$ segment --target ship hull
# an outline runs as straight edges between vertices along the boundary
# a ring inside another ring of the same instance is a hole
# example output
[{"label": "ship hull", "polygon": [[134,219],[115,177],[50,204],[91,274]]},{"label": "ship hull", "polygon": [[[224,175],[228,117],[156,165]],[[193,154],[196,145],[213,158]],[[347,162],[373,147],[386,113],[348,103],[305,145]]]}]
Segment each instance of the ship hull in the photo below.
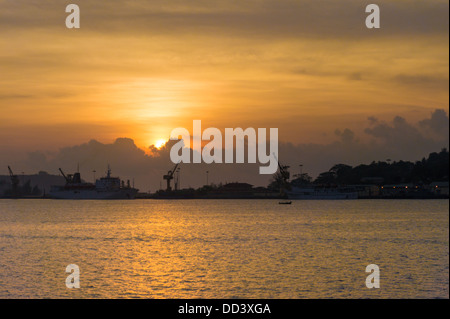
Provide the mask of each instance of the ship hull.
[{"label": "ship hull", "polygon": [[295,189],[292,191],[287,193],[287,197],[290,199],[319,200],[327,199],[331,200],[352,199],[358,199],[358,194],[357,192],[333,190],[327,189]]},{"label": "ship hull", "polygon": [[138,191],[134,189],[120,189],[122,190],[112,191],[88,190],[69,190],[53,191],[49,193],[49,197],[53,199],[134,199]]},{"label": "ship hull", "polygon": [[288,194],[288,198],[291,199],[303,199],[307,200],[324,199],[336,200],[339,199],[358,199],[358,194],[356,193],[350,193],[346,194],[338,194],[340,195],[332,194],[303,194]]}]

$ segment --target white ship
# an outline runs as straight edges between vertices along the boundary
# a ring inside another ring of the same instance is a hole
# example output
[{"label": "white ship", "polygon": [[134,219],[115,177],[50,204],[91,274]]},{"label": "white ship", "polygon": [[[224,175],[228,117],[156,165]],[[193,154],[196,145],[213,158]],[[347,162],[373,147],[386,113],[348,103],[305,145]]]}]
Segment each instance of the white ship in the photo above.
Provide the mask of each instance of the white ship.
[{"label": "white ship", "polygon": [[313,187],[297,187],[293,186],[291,190],[287,191],[286,193],[289,199],[305,199],[309,200],[318,199],[358,199],[358,194],[356,190],[349,188],[335,188]]},{"label": "white ship", "polygon": [[107,176],[96,180],[95,184],[83,182],[79,172],[72,174],[66,176],[60,168],[61,173],[66,180],[66,184],[62,186],[52,186],[50,190],[49,197],[55,199],[134,199],[139,189],[131,187],[128,180],[127,185],[117,177],[111,177],[111,171],[108,166]]}]

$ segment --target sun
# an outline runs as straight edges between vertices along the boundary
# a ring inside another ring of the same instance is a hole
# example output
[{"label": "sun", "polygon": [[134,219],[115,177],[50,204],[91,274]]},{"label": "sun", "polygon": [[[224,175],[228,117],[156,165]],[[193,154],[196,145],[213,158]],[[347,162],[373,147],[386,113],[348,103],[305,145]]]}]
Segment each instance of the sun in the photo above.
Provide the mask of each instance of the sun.
[{"label": "sun", "polygon": [[163,139],[158,139],[155,143],[155,145],[154,143],[155,147],[159,149],[165,145],[167,141]]}]

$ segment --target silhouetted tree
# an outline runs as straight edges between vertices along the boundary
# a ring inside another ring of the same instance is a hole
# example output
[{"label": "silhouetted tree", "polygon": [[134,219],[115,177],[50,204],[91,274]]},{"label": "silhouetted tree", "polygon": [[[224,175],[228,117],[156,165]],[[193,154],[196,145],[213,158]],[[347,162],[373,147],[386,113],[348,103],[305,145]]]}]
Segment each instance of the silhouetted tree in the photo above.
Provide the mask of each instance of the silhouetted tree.
[{"label": "silhouetted tree", "polygon": [[336,173],[328,171],[329,172],[324,172],[319,175],[314,182],[316,184],[336,184],[337,180],[336,175]]},{"label": "silhouetted tree", "polygon": [[371,164],[367,165],[362,164],[354,167],[344,164],[338,164],[333,166],[328,172],[324,172],[319,175],[314,182],[316,184],[358,184],[365,183],[372,178],[380,179],[386,184],[409,183],[419,183],[428,184],[434,181],[448,181],[449,177],[449,152],[444,148],[439,153],[433,152],[428,157],[414,163],[407,161],[401,161],[389,163],[382,161],[377,162],[373,161]]},{"label": "silhouetted tree", "polygon": [[310,185],[312,181],[312,177],[310,176],[306,173],[301,173],[303,174],[298,174],[294,175],[295,178],[291,181],[291,185],[296,186],[305,186]]}]

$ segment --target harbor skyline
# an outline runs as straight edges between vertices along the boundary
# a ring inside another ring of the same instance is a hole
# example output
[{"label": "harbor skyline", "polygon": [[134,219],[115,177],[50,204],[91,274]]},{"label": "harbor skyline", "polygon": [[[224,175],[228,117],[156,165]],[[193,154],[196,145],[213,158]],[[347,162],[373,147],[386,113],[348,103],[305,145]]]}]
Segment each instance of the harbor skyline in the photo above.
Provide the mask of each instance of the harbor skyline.
[{"label": "harbor skyline", "polygon": [[[368,121],[364,134],[372,137],[372,142],[363,142],[359,135],[347,128],[342,130],[337,129],[334,133],[334,141],[326,144],[312,143],[295,144],[279,141],[279,158],[281,163],[291,166],[292,174],[307,173],[313,178],[337,164],[355,165],[369,164],[373,161],[417,161],[433,152],[439,152],[444,148],[449,148],[449,122],[448,113],[442,109],[431,111],[429,116],[415,123],[399,116],[385,122],[373,118]],[[153,147],[141,150],[131,138],[119,138],[109,142],[103,142],[93,139],[77,145],[68,145],[55,150],[44,149],[15,151],[5,148],[0,160],[0,167],[4,167],[0,174],[7,174],[7,165],[13,166],[16,172],[32,174],[42,171],[58,175],[58,167],[68,172],[75,172],[79,168],[84,179],[91,181],[94,177],[94,170],[100,174],[106,174],[106,165],[111,164],[113,171],[124,179],[135,180],[137,187],[144,192],[157,190],[164,181],[162,179],[163,173],[171,169],[174,165],[170,159],[170,149],[175,142],[171,141],[159,148]],[[259,175],[258,164],[192,164],[182,164],[182,187],[201,187],[206,177],[206,171],[210,172],[210,182],[216,184],[230,182],[247,182],[257,186],[266,186],[270,181],[271,175]]]},{"label": "harbor skyline", "polygon": [[[145,299],[146,311],[158,317],[263,314],[282,319],[305,309],[300,299],[449,299],[449,0],[378,0],[374,3],[357,0],[70,0],[0,0],[0,299]],[[336,303],[326,308],[307,302],[314,309],[346,310]],[[116,306],[106,307],[117,315]]]},{"label": "harbor skyline", "polygon": [[[268,0],[236,1],[222,0],[193,2],[188,5],[183,1],[117,1],[111,3],[78,0],[81,24],[80,29],[68,29],[64,22],[67,16],[64,5],[54,0],[26,1],[27,5],[0,0],[0,45],[8,50],[1,50],[0,104],[2,123],[0,127],[0,167],[14,166],[17,171],[31,173],[43,170],[57,175],[59,166],[70,173],[79,165],[84,177],[90,179],[93,170],[103,171],[109,162],[117,174],[127,179],[135,178],[141,189],[158,189],[162,173],[173,166],[167,156],[170,132],[177,127],[191,128],[193,120],[201,120],[204,127],[215,127],[224,134],[225,128],[278,128],[279,158],[296,172],[300,167],[314,177],[335,164],[353,165],[387,160],[414,160],[449,147],[448,60],[448,1],[377,1],[381,11],[381,29],[366,29],[365,5],[359,1],[276,1]],[[256,165],[183,166],[183,186],[202,186],[194,180],[209,170],[211,183],[243,181],[266,186],[270,177],[258,175]]]},{"label": "harbor skyline", "polygon": [[[217,164],[209,166],[205,163],[193,166],[179,163],[169,170],[155,166],[155,163],[147,162],[152,171],[157,173],[149,176],[149,171],[138,172],[138,184],[134,177],[124,176],[126,178],[112,177],[110,164],[104,176],[96,174],[103,170],[91,170],[92,182],[88,175],[81,174],[79,162],[75,173],[65,173],[60,167],[58,175],[41,170],[36,174],[17,174],[8,166],[9,176],[0,174],[0,198],[57,198],[64,194],[59,191],[75,191],[75,196],[86,197],[79,190],[93,195],[91,191],[98,190],[102,192],[102,196],[111,194],[105,192],[107,187],[116,198],[123,195],[127,198],[164,198],[281,198],[292,196],[302,188],[305,193],[314,189],[320,192],[326,191],[353,192],[352,197],[361,199],[406,198],[424,199],[429,198],[448,198],[448,151],[445,147],[439,152],[432,152],[420,160],[410,161],[386,159],[385,161],[372,161],[369,165],[362,163],[353,166],[341,163],[332,166],[315,177],[302,170],[304,164],[299,164],[300,172],[297,167],[278,163],[278,171],[261,184],[254,184],[253,180],[256,174],[242,174],[234,181],[231,174],[233,170],[226,170],[223,165]],[[240,164],[241,172],[248,171],[253,164]],[[210,183],[210,169],[215,179]],[[183,179],[181,179],[181,167],[183,167]],[[148,185],[155,186],[148,190]],[[207,180],[202,180],[202,174]]]}]

